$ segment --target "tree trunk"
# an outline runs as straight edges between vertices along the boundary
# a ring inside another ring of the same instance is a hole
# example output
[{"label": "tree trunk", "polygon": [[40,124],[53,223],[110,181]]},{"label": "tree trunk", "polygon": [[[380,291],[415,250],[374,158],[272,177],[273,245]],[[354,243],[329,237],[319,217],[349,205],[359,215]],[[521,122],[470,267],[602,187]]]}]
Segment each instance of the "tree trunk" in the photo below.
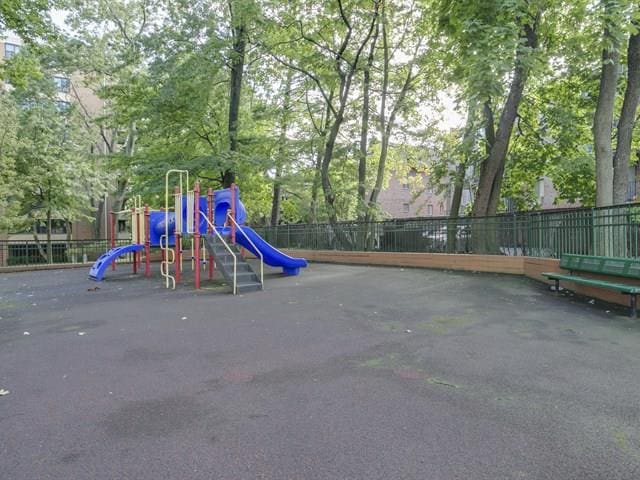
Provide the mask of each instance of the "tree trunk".
[{"label": "tree trunk", "polygon": [[65,237],[66,242],[65,249],[67,260],[68,261],[72,261],[70,262],[76,263],[73,258],[70,258],[68,252],[71,251],[72,247],[71,243],[72,231],[72,224],[69,220],[65,220],[65,231],[66,239]]},{"label": "tree trunk", "polygon": [[623,104],[618,125],[618,133],[617,144],[613,162],[613,204],[621,204],[629,200],[627,192],[629,179],[628,175],[632,138],[638,104],[640,100],[640,34],[632,34],[629,39],[627,61],[627,82]]},{"label": "tree trunk", "polygon": [[379,27],[377,23],[371,43],[366,65],[363,76],[363,95],[361,119],[361,129],[359,150],[358,163],[358,204],[357,217],[360,222],[364,221],[366,216],[366,193],[367,159],[369,124],[371,70],[375,56],[375,47],[377,42]]},{"label": "tree trunk", "polygon": [[321,183],[329,222],[333,228],[334,235],[342,247],[351,251],[352,246],[352,242],[344,233],[338,224],[338,214],[335,205],[336,198],[331,183],[329,173],[329,167],[332,159],[336,141],[340,128],[344,118],[343,115],[347,102],[345,97],[340,109],[337,113],[328,135],[324,148],[324,152],[321,164]]},{"label": "tree trunk", "polygon": [[[37,230],[38,223],[34,223],[32,227],[32,235],[36,244],[36,246],[38,250],[39,255],[46,261],[44,262],[50,263],[47,256],[47,253],[44,248],[43,248],[38,235]],[[27,249],[27,257],[29,257],[29,252]]]},{"label": "tree trunk", "polygon": [[[232,1],[229,4],[232,25],[233,45],[233,50],[231,62],[230,85],[230,95],[228,115],[228,124],[229,148],[231,152],[238,152],[238,123],[244,68],[246,49],[246,27],[242,12],[234,12]],[[229,188],[232,183],[235,183],[235,167],[228,167],[223,174],[223,188]],[[233,162],[236,159],[232,157]]]},{"label": "tree trunk", "polygon": [[[329,167],[332,160],[337,137],[344,119],[344,115],[348,102],[354,75],[358,67],[360,55],[370,40],[377,22],[379,3],[376,2],[370,26],[367,34],[360,45],[353,59],[347,66],[347,71],[342,71],[340,65],[342,54],[338,55],[336,66],[340,78],[339,97],[339,105],[334,116],[334,121],[331,127],[325,144],[321,168],[321,183],[324,195],[328,218],[336,238],[343,248],[351,250],[353,247],[351,239],[338,227],[338,215],[335,205],[336,196],[331,184],[329,173]],[[351,26],[347,24],[348,31],[343,41],[341,51],[345,50],[348,45],[352,32]]]},{"label": "tree trunk", "polygon": [[[473,217],[481,217],[495,215],[499,203],[502,178],[513,127],[526,82],[528,71],[524,57],[526,54],[524,49],[520,49],[516,56],[516,64],[507,99],[502,111],[494,141],[491,145],[489,155],[482,165],[478,188],[472,212]],[[527,24],[523,26],[523,38],[525,47],[529,50],[536,49],[538,44],[536,31],[537,23],[537,18],[533,25]]]},{"label": "tree trunk", "polygon": [[104,212],[106,205],[104,196],[102,199],[97,200],[97,208],[96,205],[96,200],[91,198],[91,203],[92,207],[96,208],[94,217],[95,221],[93,227],[93,235],[94,239],[102,238],[100,234],[103,223]]},{"label": "tree trunk", "polygon": [[[454,187],[449,214],[449,219],[447,229],[447,253],[455,253],[457,240],[458,222],[467,167],[469,163],[474,142],[474,125],[475,109],[469,105],[467,120],[462,141],[463,154],[463,158],[457,166],[454,174],[453,183]],[[486,129],[486,137],[493,139],[493,124],[490,107],[487,103],[485,106],[488,110]]]},{"label": "tree trunk", "polygon": [[[116,193],[112,203],[112,211],[122,211],[127,200],[128,177],[121,177],[117,179]],[[125,143],[125,148],[124,152],[127,157],[130,158],[134,156],[137,140],[137,128],[135,122],[130,122]],[[113,136],[115,139],[115,134]]]},{"label": "tree trunk", "polygon": [[[538,42],[536,29],[540,15],[539,12],[532,24],[524,24],[522,38],[525,48],[520,48],[516,54],[515,67],[512,80],[506,102],[501,113],[497,131],[491,143],[491,138],[487,137],[488,155],[481,167],[479,182],[471,215],[476,218],[492,216],[496,214],[500,199],[502,179],[511,136],[519,105],[521,101],[529,70],[526,61],[527,50],[533,50],[537,48]],[[498,240],[496,234],[495,225],[490,219],[473,221],[473,249],[475,253],[496,253],[498,249]],[[493,125],[485,129],[492,135]],[[487,117],[487,104],[485,104],[485,116],[488,120],[493,116]]]},{"label": "tree trunk", "polygon": [[322,142],[316,154],[316,157],[314,169],[314,177],[311,192],[311,200],[309,218],[309,223],[317,223],[318,219],[318,194],[321,184],[321,170],[323,154],[322,146],[324,145],[324,138],[321,138]]},{"label": "tree trunk", "polygon": [[[318,195],[321,185],[321,177],[322,161],[324,154],[324,146],[326,142],[327,129],[331,112],[330,104],[328,102],[325,107],[325,111],[318,129],[319,139],[314,168],[314,177],[311,192],[310,219],[310,223],[317,223],[318,219]],[[333,90],[329,96],[329,102],[331,102],[333,98]]]},{"label": "tree trunk", "polygon": [[271,225],[276,226],[279,224],[280,216],[282,189],[281,178],[284,165],[288,164],[287,151],[287,133],[289,117],[292,76],[292,72],[289,68],[287,72],[283,101],[283,108],[280,129],[278,152],[278,157],[275,162],[276,168],[273,189],[271,216]]},{"label": "tree trunk", "polygon": [[387,118],[387,102],[389,94],[389,74],[391,57],[386,26],[386,16],[383,8],[382,19],[382,39],[383,61],[382,69],[383,73],[380,107],[378,116],[381,139],[380,154],[378,160],[378,164],[375,182],[368,201],[366,222],[370,222],[373,218],[384,179],[389,145],[397,114],[404,104],[404,101],[414,79],[413,70],[415,57],[409,65],[400,93]]},{"label": "tree trunk", "polygon": [[371,236],[369,229],[369,224],[366,220],[367,214],[366,192],[367,170],[369,119],[370,97],[371,71],[375,56],[375,49],[377,41],[379,29],[379,25],[376,24],[375,32],[372,39],[368,56],[363,76],[363,99],[361,119],[361,130],[358,163],[358,177],[357,220],[360,222],[358,230],[357,239],[358,244],[356,249],[361,251],[367,248],[368,240]]},{"label": "tree trunk", "polygon": [[457,221],[459,213],[464,185],[466,170],[466,159],[457,165],[454,180],[454,188],[448,222],[447,223],[447,253],[456,253],[456,238],[458,226]]},{"label": "tree trunk", "polygon": [[47,209],[46,216],[46,236],[47,258],[47,263],[51,264],[53,262],[52,239],[52,214],[51,209]]},{"label": "tree trunk", "polygon": [[619,64],[619,44],[607,26],[604,32],[605,41],[610,42],[611,47],[605,48],[602,53],[602,65],[597,106],[594,116],[593,129],[596,165],[596,207],[612,205],[613,201],[613,165],[612,140],[613,119]]}]

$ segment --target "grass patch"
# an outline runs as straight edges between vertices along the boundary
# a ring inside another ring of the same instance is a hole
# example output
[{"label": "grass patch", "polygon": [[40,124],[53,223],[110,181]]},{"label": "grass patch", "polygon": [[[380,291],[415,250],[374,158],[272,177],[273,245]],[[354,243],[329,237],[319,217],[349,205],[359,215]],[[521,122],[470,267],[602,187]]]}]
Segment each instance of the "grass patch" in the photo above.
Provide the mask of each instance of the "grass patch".
[{"label": "grass patch", "polygon": [[397,364],[397,358],[395,354],[389,354],[385,356],[375,357],[362,361],[357,365],[361,367],[372,368],[394,368]]},{"label": "grass patch", "polygon": [[415,327],[417,330],[428,331],[437,334],[446,334],[452,329],[466,326],[472,324],[473,320],[467,316],[455,316],[435,315],[429,320],[418,322]]},{"label": "grass patch", "polygon": [[394,320],[390,321],[382,322],[375,322],[374,327],[376,330],[389,333],[395,333],[404,332],[406,329],[404,325],[401,322]]},{"label": "grass patch", "polygon": [[5,301],[0,301],[0,310],[5,309],[7,310],[16,308],[16,306],[14,303]]},{"label": "grass patch", "polygon": [[613,437],[616,444],[621,451],[625,453],[630,455],[637,456],[634,451],[632,447],[631,441],[628,434],[622,430],[617,430],[613,432]]}]

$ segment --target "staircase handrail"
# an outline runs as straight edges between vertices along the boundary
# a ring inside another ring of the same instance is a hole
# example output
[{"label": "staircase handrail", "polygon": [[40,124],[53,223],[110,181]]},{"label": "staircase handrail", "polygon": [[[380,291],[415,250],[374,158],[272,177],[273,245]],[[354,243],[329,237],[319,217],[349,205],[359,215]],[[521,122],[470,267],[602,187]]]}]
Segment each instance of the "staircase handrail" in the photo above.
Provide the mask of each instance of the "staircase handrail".
[{"label": "staircase handrail", "polygon": [[236,229],[243,233],[244,236],[248,241],[258,255],[260,259],[260,283],[263,289],[264,288],[263,277],[263,270],[264,258],[262,253],[257,247],[254,243],[238,224],[231,214],[228,213],[227,216],[233,223],[235,225]]},{"label": "staircase handrail", "polygon": [[200,209],[200,214],[205,220],[211,228],[214,233],[218,238],[224,246],[228,252],[232,255],[234,268],[233,269],[233,294],[236,295],[237,293],[237,262],[236,255],[224,239],[220,234],[216,228],[207,217],[207,215]]}]

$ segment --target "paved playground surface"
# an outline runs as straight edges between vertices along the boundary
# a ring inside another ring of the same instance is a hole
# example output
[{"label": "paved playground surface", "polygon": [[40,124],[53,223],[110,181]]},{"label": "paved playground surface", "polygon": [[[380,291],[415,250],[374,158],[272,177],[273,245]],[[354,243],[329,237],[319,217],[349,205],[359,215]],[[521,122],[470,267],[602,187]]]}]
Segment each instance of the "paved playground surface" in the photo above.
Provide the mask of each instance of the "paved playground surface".
[{"label": "paved playground surface", "polygon": [[154,479],[340,479],[471,479],[631,480],[640,478],[640,322],[628,319],[625,312],[571,297],[556,297],[542,285],[520,277],[421,270],[313,264],[298,277],[266,276],[266,290],[234,298],[217,288],[196,292],[186,287],[170,293],[154,281],[119,272],[98,285],[85,279],[88,269],[2,274],[0,278],[0,388],[11,392],[0,398],[0,477],[4,479]]}]

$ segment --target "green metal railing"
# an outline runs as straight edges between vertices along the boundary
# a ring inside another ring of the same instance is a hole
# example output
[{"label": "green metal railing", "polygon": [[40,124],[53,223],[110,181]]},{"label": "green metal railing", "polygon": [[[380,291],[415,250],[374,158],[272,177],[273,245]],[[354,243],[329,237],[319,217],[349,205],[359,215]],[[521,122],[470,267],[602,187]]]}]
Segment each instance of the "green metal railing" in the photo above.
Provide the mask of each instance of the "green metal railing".
[{"label": "green metal railing", "polygon": [[640,256],[640,206],[622,205],[605,208],[587,208],[506,214],[490,217],[479,218],[461,217],[456,219],[430,218],[397,219],[370,223],[342,222],[334,226],[327,224],[297,224],[255,228],[264,238],[278,248],[397,252],[477,253],[558,258],[563,253],[616,256],[633,258]]},{"label": "green metal railing", "polygon": [[[2,240],[0,244],[0,267],[11,266],[23,266],[38,265],[50,263],[92,263],[101,255],[111,248],[110,240],[89,240],[53,241],[51,247],[51,261],[45,258],[47,251],[47,241],[40,241],[40,249],[36,240]],[[118,246],[130,244],[130,240],[119,240],[115,243]],[[123,261],[127,261],[126,257]]]},{"label": "green metal railing", "polygon": [[[437,217],[389,220],[369,223],[341,222],[334,227],[329,224],[296,224],[255,228],[267,241],[278,248],[397,252],[473,253],[559,258],[564,253],[612,256],[630,258],[640,257],[640,205],[623,205],[605,208],[587,208],[507,214],[482,218],[461,217],[456,219]],[[54,241],[52,245],[52,263],[91,263],[110,248],[109,240],[73,240],[71,241]],[[47,263],[34,240],[14,241],[0,241],[0,266],[27,266]],[[129,240],[118,240],[117,246],[129,244]],[[40,242],[41,247],[46,253],[46,242]]]}]

